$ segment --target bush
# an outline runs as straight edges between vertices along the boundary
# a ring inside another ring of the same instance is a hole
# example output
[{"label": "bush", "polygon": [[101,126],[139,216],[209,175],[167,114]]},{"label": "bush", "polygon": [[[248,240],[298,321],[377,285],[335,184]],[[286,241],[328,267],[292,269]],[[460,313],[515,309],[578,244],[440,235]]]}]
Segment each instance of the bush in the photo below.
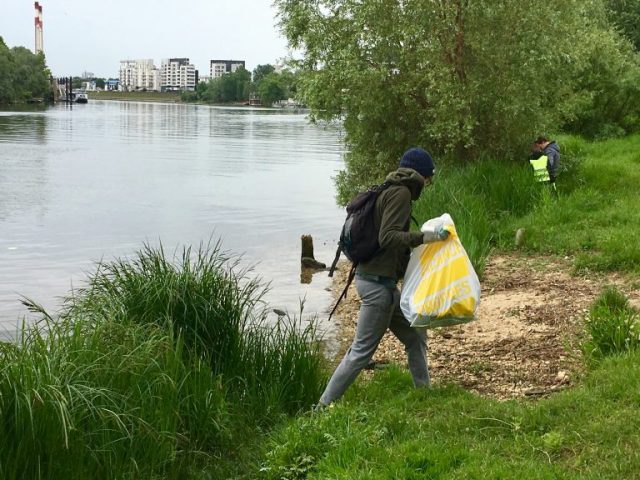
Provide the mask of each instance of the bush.
[{"label": "bush", "polygon": [[221,375],[236,403],[246,406],[246,414],[264,422],[282,412],[293,413],[312,404],[319,396],[325,380],[321,354],[313,322],[303,327],[299,319],[287,317],[275,324],[269,323],[262,299],[265,289],[258,280],[249,277],[249,270],[238,268],[239,259],[222,252],[219,245],[202,245],[195,251],[186,247],[175,261],[166,256],[162,247],[156,249],[147,245],[132,259],[101,264],[87,287],[68,301],[67,316],[90,315],[143,325],[167,326],[175,337],[183,339],[188,354],[204,360],[215,375]]},{"label": "bush", "polygon": [[221,450],[228,440],[229,417],[221,383],[202,362],[185,358],[182,354],[182,342],[156,326],[108,322],[93,323],[79,318],[55,323],[44,313],[43,324],[25,329],[17,345],[0,349],[0,436],[8,441],[0,443],[0,477],[6,480],[30,478],[101,479],[163,476],[174,478],[172,473],[181,471],[183,463],[194,463],[198,458],[192,452]]},{"label": "bush", "polygon": [[575,92],[560,102],[565,113],[564,130],[592,139],[603,139],[623,136],[640,130],[640,57],[636,49],[619,32],[609,28],[605,34],[604,21],[599,14],[595,14],[593,20],[598,24],[603,24],[601,29],[586,30],[579,59],[574,65]]},{"label": "bush", "polygon": [[0,443],[0,478],[9,480],[27,478],[103,479],[122,478],[185,478],[203,466],[215,473],[216,478],[228,478],[234,460],[257,445],[261,432],[286,416],[307,408],[317,400],[327,379],[313,322],[303,327],[296,317],[268,323],[261,299],[264,289],[237,267],[237,261],[223,254],[217,246],[202,247],[195,252],[186,247],[178,261],[168,259],[162,250],[146,246],[134,258],[101,264],[86,286],[66,301],[59,318],[55,319],[31,301],[26,304],[42,315],[41,323],[25,330],[18,344],[0,344],[0,437],[12,440]]},{"label": "bush", "polygon": [[629,306],[628,300],[619,290],[610,286],[605,288],[591,306],[586,322],[587,332],[589,337],[582,346],[583,353],[591,360],[597,361],[605,357],[629,351],[640,347],[640,318],[637,311]]}]

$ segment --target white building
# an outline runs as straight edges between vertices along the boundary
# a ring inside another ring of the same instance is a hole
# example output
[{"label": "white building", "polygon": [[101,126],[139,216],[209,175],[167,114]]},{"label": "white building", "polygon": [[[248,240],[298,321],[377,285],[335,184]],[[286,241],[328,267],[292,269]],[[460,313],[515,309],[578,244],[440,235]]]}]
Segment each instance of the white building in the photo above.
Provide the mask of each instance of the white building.
[{"label": "white building", "polygon": [[220,77],[225,74],[235,72],[239,67],[245,68],[245,60],[210,60],[210,77],[211,79]]},{"label": "white building", "polygon": [[153,91],[160,91],[160,72],[155,66],[152,59],[144,59],[140,60],[124,60],[120,62],[119,89],[125,91],[138,91],[142,90]]},{"label": "white building", "polygon": [[92,80],[90,81],[86,81],[81,83],[81,89],[85,91],[97,91],[96,82]]},{"label": "white building", "polygon": [[161,82],[160,86],[162,91],[180,91],[187,90],[194,91],[196,83],[196,70],[194,65],[189,63],[189,58],[170,58],[162,61],[161,72]]},{"label": "white building", "polygon": [[274,72],[278,74],[282,74],[284,70],[285,72],[286,66],[286,59],[284,57],[276,59],[276,62],[274,66]]}]

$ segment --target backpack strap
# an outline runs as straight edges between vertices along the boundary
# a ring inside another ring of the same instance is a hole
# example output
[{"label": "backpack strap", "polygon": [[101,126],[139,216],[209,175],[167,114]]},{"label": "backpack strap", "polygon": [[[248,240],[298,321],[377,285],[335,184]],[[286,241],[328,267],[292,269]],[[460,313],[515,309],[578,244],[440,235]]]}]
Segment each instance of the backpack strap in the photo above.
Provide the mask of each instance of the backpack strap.
[{"label": "backpack strap", "polygon": [[335,271],[342,250],[342,246],[339,244],[337,249],[336,252],[335,257],[331,265],[328,276],[332,278]]},{"label": "backpack strap", "polygon": [[357,264],[353,264],[351,268],[348,276],[346,284],[342,292],[332,310],[329,315],[328,320],[330,321],[332,316],[335,312],[339,304],[343,298],[346,298],[348,289],[354,279],[356,270]]}]

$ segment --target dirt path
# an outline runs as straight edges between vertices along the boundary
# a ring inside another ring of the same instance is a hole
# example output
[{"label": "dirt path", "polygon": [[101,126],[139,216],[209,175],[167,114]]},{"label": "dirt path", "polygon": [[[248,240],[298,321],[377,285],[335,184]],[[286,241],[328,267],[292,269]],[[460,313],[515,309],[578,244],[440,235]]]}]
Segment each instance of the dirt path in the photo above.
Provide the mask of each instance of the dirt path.
[{"label": "dirt path", "polygon": [[[631,285],[618,275],[570,276],[571,260],[559,258],[529,257],[515,254],[492,257],[486,268],[477,320],[466,325],[428,330],[430,372],[434,384],[454,383],[474,392],[500,399],[545,395],[571,385],[583,367],[577,344],[583,331],[585,313],[604,285],[615,284],[630,296],[632,303],[640,306],[640,287]],[[336,358],[338,362],[352,339],[360,304],[353,284],[337,312],[340,329],[338,338],[342,347]],[[381,364],[392,362],[407,364],[401,344],[388,331],[373,359]],[[343,288],[348,264],[344,263],[337,274],[332,288],[336,296]]]}]

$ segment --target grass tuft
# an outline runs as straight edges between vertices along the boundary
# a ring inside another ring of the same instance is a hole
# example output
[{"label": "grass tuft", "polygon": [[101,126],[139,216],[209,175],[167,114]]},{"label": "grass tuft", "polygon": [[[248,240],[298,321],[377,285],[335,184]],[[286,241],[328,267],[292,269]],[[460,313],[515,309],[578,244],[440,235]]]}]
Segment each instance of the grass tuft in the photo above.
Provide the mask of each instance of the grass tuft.
[{"label": "grass tuft", "polygon": [[608,356],[628,352],[640,348],[640,316],[636,310],[630,307],[627,297],[614,287],[608,286],[602,292],[592,305],[586,320],[586,326],[588,338],[582,345],[582,349],[588,361],[597,362]]},{"label": "grass tuft", "polygon": [[247,270],[238,270],[238,261],[223,254],[218,244],[184,249],[177,258],[167,258],[163,250],[146,246],[132,258],[100,264],[86,287],[69,297],[58,319],[30,300],[24,301],[32,311],[41,314],[39,323],[23,329],[17,344],[0,344],[0,436],[11,441],[0,442],[0,478],[8,480],[27,478],[39,479],[186,478],[201,470],[223,479],[244,468],[239,460],[256,448],[264,431],[287,416],[308,408],[316,401],[325,382],[326,374],[314,323],[303,325],[297,317],[286,317],[273,324],[268,321],[261,298],[264,291],[258,280],[247,278]]}]

